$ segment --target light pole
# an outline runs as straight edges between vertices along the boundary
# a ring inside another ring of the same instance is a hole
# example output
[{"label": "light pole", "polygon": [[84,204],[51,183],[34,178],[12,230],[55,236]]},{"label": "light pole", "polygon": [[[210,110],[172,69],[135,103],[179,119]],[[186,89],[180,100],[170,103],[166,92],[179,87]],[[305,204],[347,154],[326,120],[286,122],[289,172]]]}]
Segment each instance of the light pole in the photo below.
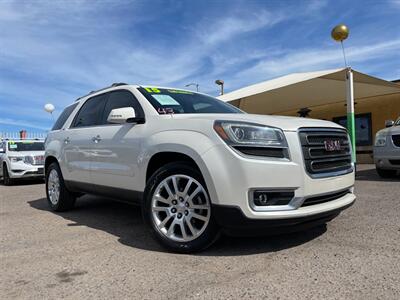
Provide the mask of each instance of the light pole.
[{"label": "light pole", "polygon": [[216,84],[220,86],[221,90],[220,91],[220,95],[223,95],[224,93],[224,81],[219,79],[215,81]]},{"label": "light pole", "polygon": [[196,86],[196,90],[198,93],[199,89],[199,84],[197,83],[188,83],[190,84],[186,84],[185,87],[194,86]]},{"label": "light pole", "polygon": [[343,24],[341,24],[334,27],[331,32],[331,37],[336,41],[341,43],[342,51],[345,65],[346,69],[346,92],[347,114],[347,128],[350,138],[352,147],[353,161],[355,164],[356,160],[356,137],[355,126],[354,103],[354,94],[353,73],[351,67],[347,65],[347,63],[343,41],[347,39],[349,35],[349,30],[347,26]]}]

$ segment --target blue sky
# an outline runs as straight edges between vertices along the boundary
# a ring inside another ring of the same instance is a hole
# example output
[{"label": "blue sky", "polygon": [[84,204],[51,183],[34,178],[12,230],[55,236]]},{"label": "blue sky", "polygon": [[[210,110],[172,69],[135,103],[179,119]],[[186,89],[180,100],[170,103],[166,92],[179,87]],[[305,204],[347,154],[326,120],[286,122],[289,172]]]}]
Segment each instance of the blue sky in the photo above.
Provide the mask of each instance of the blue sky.
[{"label": "blue sky", "polygon": [[24,128],[30,131],[47,131],[53,124],[51,116],[43,111],[44,104],[51,102],[56,106],[55,117],[74,99],[91,91],[116,82],[182,87],[191,82],[200,83],[200,91],[214,95],[218,95],[218,88],[214,83],[214,79],[224,79],[227,92],[244,86],[294,72],[302,72],[342,67],[343,61],[339,44],[330,39],[330,28],[339,23],[346,23],[350,29],[350,37],[346,42],[347,58],[354,69],[389,80],[400,79],[400,1],[395,0],[357,1],[340,0],[330,1],[221,1],[147,1],[143,0],[129,1],[89,1],[78,0],[62,1],[16,1],[0,0],[0,131],[16,131]]}]

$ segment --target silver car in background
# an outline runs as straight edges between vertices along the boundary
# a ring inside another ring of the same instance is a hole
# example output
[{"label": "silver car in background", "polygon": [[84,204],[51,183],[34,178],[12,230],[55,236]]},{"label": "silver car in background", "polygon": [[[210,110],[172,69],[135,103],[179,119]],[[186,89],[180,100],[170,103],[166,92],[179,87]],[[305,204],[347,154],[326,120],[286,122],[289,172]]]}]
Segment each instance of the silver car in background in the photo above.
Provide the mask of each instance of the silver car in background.
[{"label": "silver car in background", "polygon": [[376,166],[377,173],[384,178],[394,177],[399,170],[400,172],[400,116],[396,122],[391,121],[387,121],[385,125],[387,128],[381,130],[376,133],[374,148],[374,162]]},{"label": "silver car in background", "polygon": [[15,179],[26,178],[44,178],[44,141],[35,139],[11,140],[0,140],[0,178],[3,178],[4,185],[11,185]]}]

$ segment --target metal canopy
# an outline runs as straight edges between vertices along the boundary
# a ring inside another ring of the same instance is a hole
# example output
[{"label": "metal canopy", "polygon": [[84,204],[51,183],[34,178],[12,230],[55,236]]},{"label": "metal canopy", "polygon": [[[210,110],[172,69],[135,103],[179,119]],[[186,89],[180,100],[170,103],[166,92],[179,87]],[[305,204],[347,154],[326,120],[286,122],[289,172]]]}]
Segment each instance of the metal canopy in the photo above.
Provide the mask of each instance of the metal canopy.
[{"label": "metal canopy", "polygon": [[[310,107],[346,101],[346,68],[304,73],[295,73],[256,84],[219,96],[218,98],[224,101],[235,105],[248,112],[263,114],[277,114],[306,107]],[[355,99],[359,101],[365,98],[381,95],[385,95],[398,93],[400,102],[400,85],[387,81],[353,70]]]}]

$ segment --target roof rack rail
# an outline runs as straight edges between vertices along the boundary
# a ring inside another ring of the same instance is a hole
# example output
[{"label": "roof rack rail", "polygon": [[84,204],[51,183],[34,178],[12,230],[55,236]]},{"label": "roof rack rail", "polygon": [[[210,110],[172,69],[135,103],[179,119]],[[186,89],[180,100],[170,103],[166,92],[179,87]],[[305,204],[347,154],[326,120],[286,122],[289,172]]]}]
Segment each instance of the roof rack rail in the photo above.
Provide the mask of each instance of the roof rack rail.
[{"label": "roof rack rail", "polygon": [[129,85],[127,83],[123,83],[119,82],[121,83],[112,83],[111,85],[97,90],[93,90],[91,91],[87,94],[76,99],[75,102],[76,102],[85,97],[94,93],[99,92],[112,87],[116,87],[125,85]]}]

